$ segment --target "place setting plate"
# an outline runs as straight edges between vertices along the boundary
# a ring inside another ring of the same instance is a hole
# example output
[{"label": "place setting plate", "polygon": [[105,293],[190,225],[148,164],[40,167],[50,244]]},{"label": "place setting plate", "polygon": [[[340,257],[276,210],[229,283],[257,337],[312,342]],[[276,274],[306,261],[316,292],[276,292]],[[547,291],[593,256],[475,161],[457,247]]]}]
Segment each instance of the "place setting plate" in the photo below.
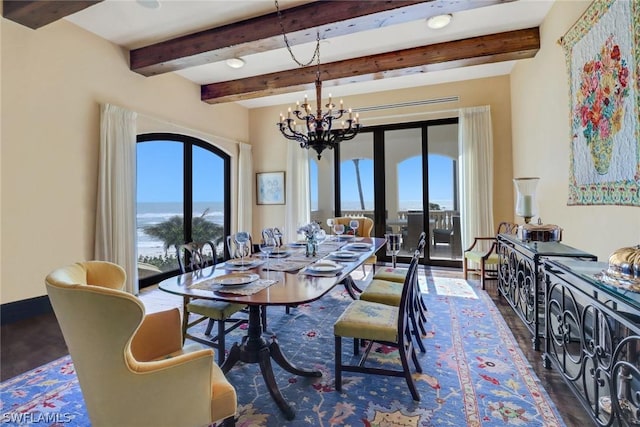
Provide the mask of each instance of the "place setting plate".
[{"label": "place setting plate", "polygon": [[321,260],[307,266],[302,272],[313,275],[328,275],[330,276],[335,275],[341,271],[344,267],[343,265],[327,260]]},{"label": "place setting plate", "polygon": [[263,264],[265,262],[262,260],[247,258],[243,259],[239,258],[231,259],[225,262],[225,266],[227,269],[231,269],[244,270],[254,268]]},{"label": "place setting plate", "polygon": [[216,277],[213,281],[214,284],[224,286],[240,286],[248,284],[254,282],[259,279],[259,274],[239,273],[232,273]]},{"label": "place setting plate", "polygon": [[306,243],[304,242],[291,242],[286,245],[292,248],[304,248],[306,245]]},{"label": "place setting plate", "polygon": [[274,251],[269,254],[270,259],[271,258],[282,258],[286,257],[290,255],[290,251],[285,248],[276,248]]},{"label": "place setting plate", "polygon": [[341,250],[339,251],[332,252],[328,255],[333,259],[340,260],[354,260],[358,258],[359,258],[360,254],[356,252],[345,250]]},{"label": "place setting plate", "polygon": [[367,251],[371,249],[371,244],[367,243],[358,242],[354,242],[347,245],[345,247],[346,250],[357,251]]}]

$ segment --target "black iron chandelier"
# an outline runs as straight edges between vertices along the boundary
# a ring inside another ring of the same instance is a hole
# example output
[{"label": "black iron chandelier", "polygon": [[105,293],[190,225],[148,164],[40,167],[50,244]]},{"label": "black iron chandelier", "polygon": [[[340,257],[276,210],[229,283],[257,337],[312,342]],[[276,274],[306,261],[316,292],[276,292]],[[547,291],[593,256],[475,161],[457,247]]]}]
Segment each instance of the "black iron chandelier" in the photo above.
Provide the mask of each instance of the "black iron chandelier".
[{"label": "black iron chandelier", "polygon": [[320,42],[319,29],[317,29],[316,47],[314,55],[308,63],[302,64],[296,59],[290,47],[283,26],[277,0],[275,1],[285,42],[291,56],[296,63],[301,66],[306,66],[312,63],[313,59],[317,57],[317,65],[315,85],[317,110],[315,115],[306,95],[303,104],[297,103],[294,111],[289,107],[286,118],[281,112],[278,127],[285,138],[299,142],[301,148],[313,149],[317,152],[317,156],[319,160],[324,149],[334,149],[340,142],[353,139],[360,131],[359,115],[353,113],[351,108],[345,110],[342,99],[338,110],[332,102],[331,95],[326,105],[327,111],[322,112],[322,83],[320,77],[320,54],[319,50]]}]

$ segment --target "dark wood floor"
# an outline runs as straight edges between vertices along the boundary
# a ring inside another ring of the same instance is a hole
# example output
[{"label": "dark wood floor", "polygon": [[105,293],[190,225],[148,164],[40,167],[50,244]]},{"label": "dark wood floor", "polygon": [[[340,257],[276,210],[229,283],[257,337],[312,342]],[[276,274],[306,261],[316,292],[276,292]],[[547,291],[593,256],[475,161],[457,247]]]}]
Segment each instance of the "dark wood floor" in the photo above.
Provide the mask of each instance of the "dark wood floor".
[{"label": "dark wood floor", "polygon": [[[54,315],[46,314],[2,326],[0,333],[0,379],[3,381],[34,368],[68,354],[66,346]],[[494,282],[488,282],[487,291],[491,296],[511,329],[525,355],[529,360],[541,383],[556,405],[567,426],[571,427],[578,426],[582,427],[594,425],[591,420],[565,384],[559,374],[553,370],[545,369],[542,365],[541,352],[533,351],[530,333],[504,300],[499,298]],[[433,269],[433,275],[441,271],[443,275],[461,277],[461,270],[447,269]],[[471,280],[472,284],[478,284],[475,280]]]}]

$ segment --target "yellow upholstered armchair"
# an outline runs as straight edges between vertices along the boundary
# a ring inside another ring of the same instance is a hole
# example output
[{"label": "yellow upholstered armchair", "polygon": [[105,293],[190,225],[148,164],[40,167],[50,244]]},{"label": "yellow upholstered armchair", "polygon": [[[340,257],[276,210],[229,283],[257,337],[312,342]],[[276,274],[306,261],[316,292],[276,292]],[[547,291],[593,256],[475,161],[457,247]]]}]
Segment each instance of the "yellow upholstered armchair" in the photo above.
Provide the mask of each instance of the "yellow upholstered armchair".
[{"label": "yellow upholstered armchair", "polygon": [[53,271],[45,279],[46,288],[74,364],[91,423],[94,427],[105,426],[205,426],[222,419],[226,425],[233,425],[237,402],[236,391],[215,363],[213,349],[196,349],[197,345],[182,347],[180,314],[178,308],[146,315],[144,306],[137,297],[122,291],[126,277],[124,270],[116,264],[98,261],[76,263]]},{"label": "yellow upholstered armchair", "polygon": [[[485,283],[486,279],[495,279],[497,276],[497,266],[499,261],[497,251],[497,241],[496,236],[503,233],[510,234],[516,234],[518,226],[514,223],[508,222],[500,222],[495,236],[479,237],[475,237],[473,243],[463,254],[463,270],[464,278],[467,279],[469,272],[479,273],[480,277],[482,289],[485,290]],[[468,263],[473,263],[476,267],[470,268]]]},{"label": "yellow upholstered armchair", "polygon": [[[373,229],[374,224],[373,220],[367,217],[335,217],[334,220],[334,224],[341,224],[345,225],[345,230],[349,229],[349,224],[351,220],[356,220],[360,223],[356,232],[357,236],[364,237],[370,237]],[[363,264],[363,270],[365,265],[372,265],[373,273],[375,273],[375,267],[377,260],[377,256],[374,254],[367,259]]]}]

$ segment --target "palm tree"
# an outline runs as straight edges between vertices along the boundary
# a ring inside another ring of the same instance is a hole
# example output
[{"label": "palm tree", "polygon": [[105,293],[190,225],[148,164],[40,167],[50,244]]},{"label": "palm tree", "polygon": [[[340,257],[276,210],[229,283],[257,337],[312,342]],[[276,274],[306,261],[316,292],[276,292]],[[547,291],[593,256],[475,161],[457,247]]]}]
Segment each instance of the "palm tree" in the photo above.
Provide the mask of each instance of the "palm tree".
[{"label": "palm tree", "polygon": [[[176,215],[161,223],[154,225],[147,226],[143,229],[145,233],[162,241],[166,257],[168,249],[172,246],[176,247],[185,242],[184,231],[184,222],[182,216]],[[206,220],[205,217],[209,210],[208,207],[199,217],[193,218],[192,225],[192,241],[202,242],[211,240],[217,244],[222,238],[224,230],[222,226]]]},{"label": "palm tree", "polygon": [[358,190],[361,209],[362,210],[364,211],[365,207],[363,195],[363,191],[362,186],[360,172],[359,167],[359,163],[360,159],[358,158],[357,158],[352,159],[352,160],[354,164],[356,173],[357,185]]}]

